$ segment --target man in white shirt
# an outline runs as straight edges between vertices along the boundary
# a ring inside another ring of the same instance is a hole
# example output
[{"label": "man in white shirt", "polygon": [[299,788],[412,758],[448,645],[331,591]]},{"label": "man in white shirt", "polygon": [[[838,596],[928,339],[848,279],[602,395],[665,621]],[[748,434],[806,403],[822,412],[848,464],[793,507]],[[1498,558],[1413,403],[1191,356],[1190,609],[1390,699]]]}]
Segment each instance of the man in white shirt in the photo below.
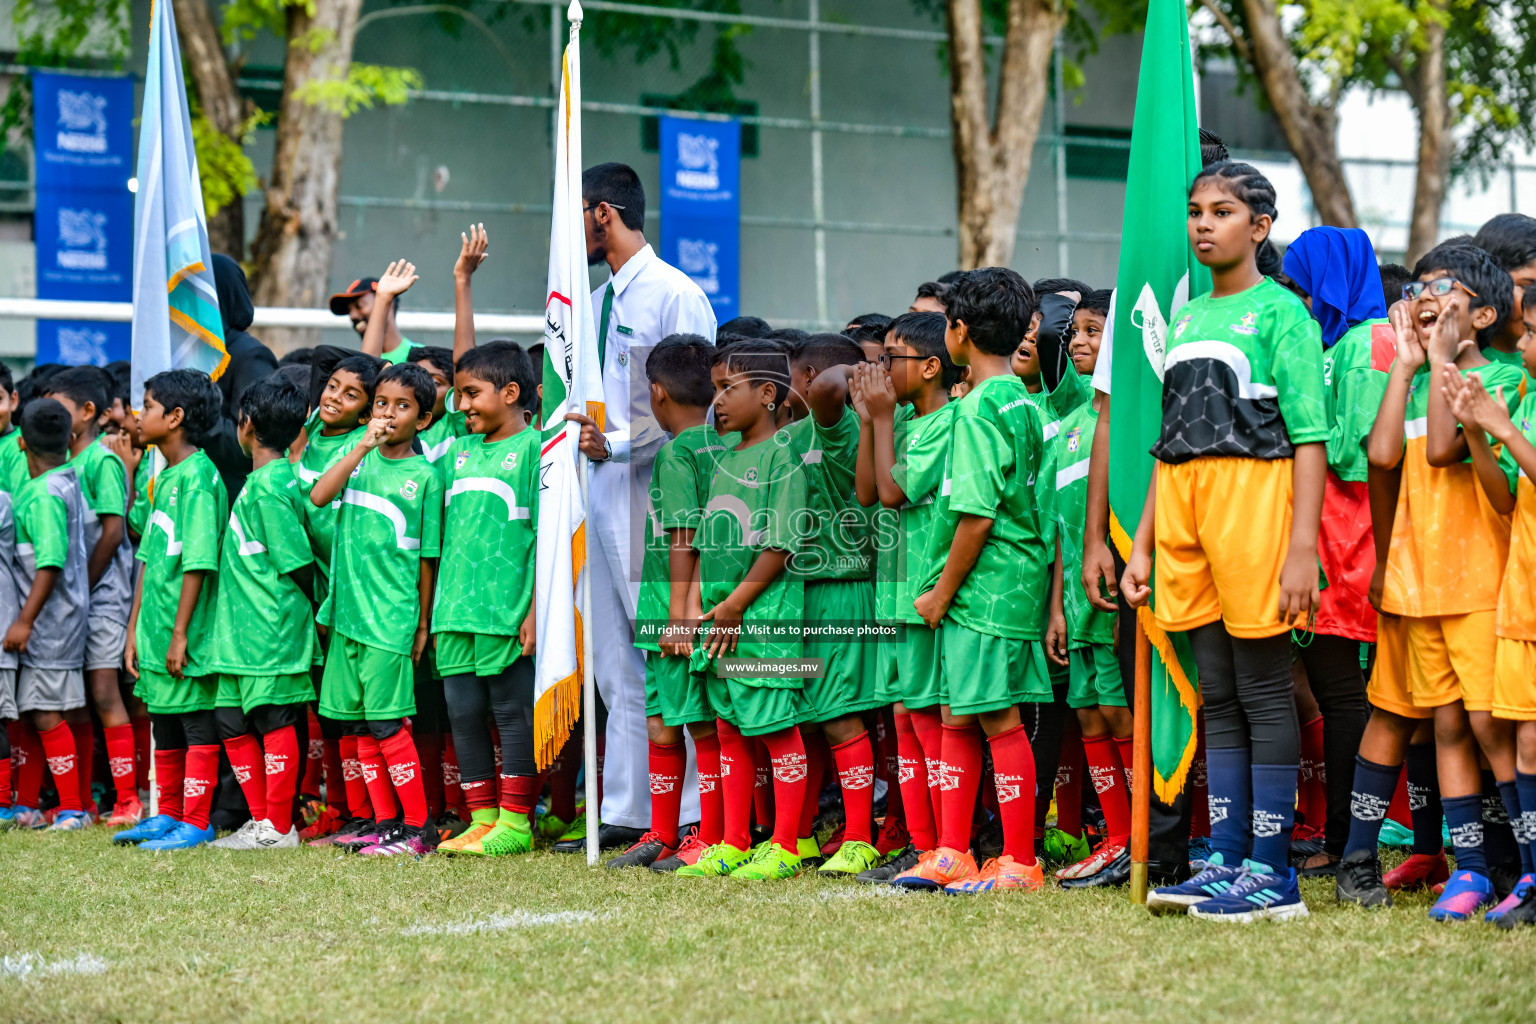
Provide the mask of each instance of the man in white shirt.
[{"label": "man in white shirt", "polygon": [[[669,335],[690,332],[714,341],[718,322],[701,288],[680,271],[663,262],[644,239],[645,190],[636,172],[624,164],[606,163],[587,169],[582,178],[589,266],[607,262],[611,279],[591,293],[591,301],[603,371],[605,422],[601,425],[577,413],[567,417],[582,424],[580,450],[593,460],[590,489],[593,548],[590,559],[596,683],[608,713],[604,759],[600,844],[606,848],[630,845],[650,827],[650,796],[644,686],[644,653],[633,645],[645,519],[654,457],[668,438],[651,416],[644,364],[649,350]],[[679,822],[697,821],[699,812],[691,755]]]}]

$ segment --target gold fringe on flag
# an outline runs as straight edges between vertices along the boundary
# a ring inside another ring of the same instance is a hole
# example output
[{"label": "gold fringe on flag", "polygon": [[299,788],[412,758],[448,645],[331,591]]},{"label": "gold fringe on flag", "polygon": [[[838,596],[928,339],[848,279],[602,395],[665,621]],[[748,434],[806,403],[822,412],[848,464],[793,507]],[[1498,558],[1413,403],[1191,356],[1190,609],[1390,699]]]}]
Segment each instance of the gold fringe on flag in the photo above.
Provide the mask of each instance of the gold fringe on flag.
[{"label": "gold fringe on flag", "polygon": [[[575,633],[576,670],[545,692],[536,703],[534,715],[536,765],[541,771],[547,769],[559,755],[582,712],[584,669],[584,623],[578,606],[574,617]],[[586,562],[585,523],[583,522],[571,539],[573,581],[578,581]]]}]

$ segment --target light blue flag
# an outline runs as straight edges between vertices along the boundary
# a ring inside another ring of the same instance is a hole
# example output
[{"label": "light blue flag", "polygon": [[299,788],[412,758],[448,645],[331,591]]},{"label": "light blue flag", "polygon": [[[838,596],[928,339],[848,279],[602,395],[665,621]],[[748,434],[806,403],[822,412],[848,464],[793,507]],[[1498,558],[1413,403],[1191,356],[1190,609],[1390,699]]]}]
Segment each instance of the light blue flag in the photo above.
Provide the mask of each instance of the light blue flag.
[{"label": "light blue flag", "polygon": [[168,0],[152,0],[150,41],[139,136],[138,185],[135,202],[131,396],[136,408],[142,407],[144,381],[162,371],[179,368],[199,369],[217,379],[228,363],[210,255],[207,227],[172,5]]}]

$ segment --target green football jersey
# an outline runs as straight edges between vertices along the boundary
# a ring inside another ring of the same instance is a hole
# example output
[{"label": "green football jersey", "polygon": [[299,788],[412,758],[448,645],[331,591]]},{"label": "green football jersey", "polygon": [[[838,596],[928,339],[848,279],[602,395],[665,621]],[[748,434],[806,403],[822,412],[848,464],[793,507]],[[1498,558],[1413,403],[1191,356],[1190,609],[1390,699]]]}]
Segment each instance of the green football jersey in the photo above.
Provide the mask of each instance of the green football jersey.
[{"label": "green football jersey", "polygon": [[309,503],[297,481],[292,464],[285,459],[277,459],[251,472],[231,511],[222,544],[210,663],[218,672],[231,675],[268,676],[308,672],[313,661],[316,641],[313,606],[290,574],[313,562],[311,547],[305,531],[303,506]]},{"label": "green football jersey", "polygon": [[[905,547],[900,528],[900,510],[884,508],[878,501],[862,510],[869,523],[869,531],[875,557],[874,582],[876,620],[882,622],[902,622],[900,602],[905,576]],[[893,446],[896,463],[900,463],[902,451],[912,418],[913,408],[908,403],[896,406],[893,422]]]},{"label": "green football jersey", "polygon": [[432,618],[433,633],[454,632],[515,637],[531,603],[535,587],[540,451],[540,433],[528,427],[501,441],[486,443],[482,434],[456,439],[436,468],[441,475],[445,507],[442,519],[442,550]]},{"label": "green football jersey", "polygon": [[435,467],[420,455],[388,460],[376,449],[367,453],[348,481],[336,519],[329,594],[319,620],[341,634],[368,646],[409,656],[420,619],[419,570],[421,558],[439,558],[443,502],[442,480]]},{"label": "green football jersey", "polygon": [[353,449],[367,431],[363,425],[341,434],[326,436],[317,410],[306,423],[306,445],[295,468],[296,478],[303,493],[306,527],[316,564],[324,574],[329,574],[336,519],[340,506],[339,500],[317,509],[308,499],[308,491],[323,473]]},{"label": "green football jersey", "polygon": [[903,555],[899,589],[896,595],[897,618],[912,625],[923,621],[912,606],[925,581],[942,571],[944,552],[935,552],[932,547],[932,533],[953,434],[954,418],[959,403],[952,400],[926,416],[909,419],[897,452],[891,475],[908,500],[900,509],[899,530]]},{"label": "green football jersey", "polygon": [[[101,516],[125,517],[127,509],[126,467],[117,455],[98,442],[88,445],[69,461],[80,478],[84,509],[84,538],[87,561],[94,551],[103,531]],[[132,600],[132,548],[125,536],[95,586],[91,588],[89,618],[103,618],[125,626],[129,618]]]},{"label": "green football jersey", "polygon": [[1048,446],[1040,478],[1040,490],[1043,519],[1061,546],[1063,579],[1063,605],[1070,647],[1114,643],[1116,614],[1097,609],[1089,602],[1080,581],[1082,565],[1089,464],[1098,415],[1090,403],[1079,407],[1061,421],[1059,432]]},{"label": "green football jersey", "polygon": [[1215,299],[1207,293],[1192,300],[1176,312],[1164,362],[1161,434],[1151,453],[1162,462],[1179,463],[1200,457],[1217,456],[1275,459],[1292,457],[1296,445],[1328,441],[1329,423],[1325,409],[1320,328],[1299,298],[1267,277],[1262,282],[1237,294]]},{"label": "green football jersey", "polygon": [[150,446],[142,452],[142,456],[134,477],[134,497],[128,511],[128,525],[130,530],[141,538],[146,528],[149,515],[151,483],[164,466],[164,460],[155,446]]},{"label": "green football jersey", "polygon": [[654,462],[647,511],[646,543],[638,601],[636,646],[650,651],[659,651],[655,638],[668,621],[670,606],[670,569],[671,529],[698,529],[715,463],[726,449],[710,424],[686,428],[659,450]]},{"label": "green football jersey", "polygon": [[[699,555],[702,606],[706,613],[732,593],[765,548],[795,552],[807,530],[807,478],[800,455],[785,430],[779,430],[771,439],[745,449],[728,449],[720,453],[711,475],[702,523],[693,540]],[[736,657],[799,657],[803,644],[787,634],[801,625],[804,607],[804,581],[787,570],[779,575],[744,613],[743,631],[736,650]],[[799,688],[802,679],[750,679],[744,681],[758,686]],[[772,635],[753,634],[753,625],[766,627]]]},{"label": "green football jersey", "polygon": [[985,380],[957,403],[947,477],[941,488],[938,514],[932,530],[930,573],[916,596],[932,588],[940,576],[962,514],[974,514],[994,521],[977,561],[955,595],[948,616],[974,632],[1011,639],[1039,640],[1043,634],[1048,595],[1048,573],[1055,553],[1045,551],[1035,497],[1036,478],[1042,461],[1043,435],[1039,417],[1021,378],[1002,374]]},{"label": "green football jersey", "polygon": [[30,478],[25,454],[20,448],[18,443],[21,437],[19,428],[14,426],[8,432],[0,436],[0,489],[14,495]]},{"label": "green football jersey", "polygon": [[189,624],[186,676],[201,677],[212,674],[212,631],[217,598],[220,543],[229,509],[226,491],[213,462],[200,449],[180,463],[163,468],[146,488],[149,506],[137,558],[144,563],[142,594],[136,634],[139,663],[150,671],[163,673],[167,650],[181,596],[182,578],[189,570],[207,573]]},{"label": "green football jersey", "polygon": [[790,569],[803,579],[871,579],[872,561],[867,512],[857,503],[855,491],[856,464],[860,424],[854,409],[845,406],[839,422],[830,428],[820,426],[811,414],[784,428],[805,467],[807,507],[813,515],[807,519],[807,533]]},{"label": "green football jersey", "polygon": [[1387,320],[1367,320],[1350,329],[1325,351],[1323,361],[1325,412],[1331,430],[1326,444],[1328,465],[1341,480],[1349,482],[1366,482],[1368,465],[1365,444],[1383,397],[1396,352],[1396,333]]},{"label": "green football jersey", "polygon": [[438,463],[448,452],[454,442],[465,434],[463,413],[447,412],[443,417],[434,419],[425,430],[417,434],[422,447],[422,454],[429,462]]},{"label": "green football jersey", "polygon": [[[1526,381],[1524,369],[1505,362],[1491,361],[1483,366],[1460,370],[1463,376],[1477,374],[1489,396],[1498,396],[1499,388],[1503,389],[1504,403],[1512,418],[1522,401],[1521,387]],[[1427,432],[1427,417],[1430,389],[1430,368],[1427,364],[1419,368],[1410,382],[1404,417],[1405,421],[1405,450],[1407,439],[1426,437]],[[1464,461],[1471,462],[1470,453]]]},{"label": "green football jersey", "polygon": [[1491,361],[1513,366],[1524,371],[1524,354],[1517,350],[1507,352],[1490,346],[1483,349],[1483,354]]},{"label": "green football jersey", "polygon": [[1065,375],[1055,390],[1030,393],[1029,400],[1040,415],[1044,439],[1048,444],[1056,435],[1060,421],[1073,411],[1093,398],[1091,376],[1081,376],[1072,372]]}]

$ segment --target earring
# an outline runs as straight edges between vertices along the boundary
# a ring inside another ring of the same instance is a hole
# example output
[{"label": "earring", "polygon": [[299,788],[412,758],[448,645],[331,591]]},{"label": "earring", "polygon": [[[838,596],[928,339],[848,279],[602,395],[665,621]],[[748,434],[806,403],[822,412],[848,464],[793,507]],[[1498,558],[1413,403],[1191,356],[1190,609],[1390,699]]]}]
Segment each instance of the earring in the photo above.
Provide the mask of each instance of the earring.
[{"label": "earring", "polygon": [[777,404],[773,402],[769,402],[766,407],[769,411],[773,411]]}]

